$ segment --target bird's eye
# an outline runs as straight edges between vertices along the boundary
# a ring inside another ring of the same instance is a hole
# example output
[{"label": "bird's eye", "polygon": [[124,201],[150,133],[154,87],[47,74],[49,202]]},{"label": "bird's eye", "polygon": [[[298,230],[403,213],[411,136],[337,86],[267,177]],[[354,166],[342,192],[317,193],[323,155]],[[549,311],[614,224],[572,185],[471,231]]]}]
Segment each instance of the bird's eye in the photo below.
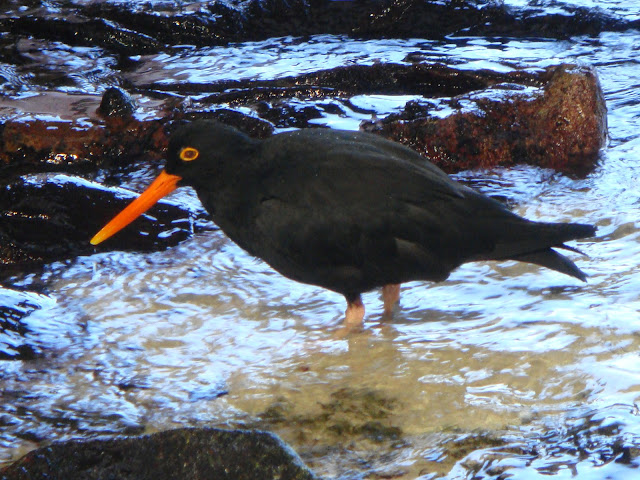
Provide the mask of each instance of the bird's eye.
[{"label": "bird's eye", "polygon": [[198,158],[199,154],[199,152],[196,148],[190,147],[184,147],[180,150],[179,157],[180,159],[187,162],[192,161]]}]

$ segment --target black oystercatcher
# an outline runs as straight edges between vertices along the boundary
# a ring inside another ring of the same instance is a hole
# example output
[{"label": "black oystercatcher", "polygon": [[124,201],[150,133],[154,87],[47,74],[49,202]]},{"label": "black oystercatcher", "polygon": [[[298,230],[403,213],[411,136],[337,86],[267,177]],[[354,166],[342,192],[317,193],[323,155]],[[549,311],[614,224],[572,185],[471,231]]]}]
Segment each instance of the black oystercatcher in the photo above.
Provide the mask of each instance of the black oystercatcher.
[{"label": "black oystercatcher", "polygon": [[382,286],[385,311],[389,312],[398,300],[400,283],[417,280],[443,281],[457,267],[466,262],[485,260],[517,260],[543,266],[585,281],[585,275],[573,262],[552,248],[576,250],[563,244],[570,240],[593,236],[596,230],[594,226],[583,224],[534,222],[515,215],[500,203],[450,179],[446,174],[409,148],[372,134],[324,129],[313,129],[277,134],[265,140],[253,139],[233,128],[213,121],[196,121],[178,130],[169,142],[167,167],[145,192],[95,235],[91,243],[98,244],[130,223],[162,197],[181,185],[191,185],[217,225],[236,243],[251,254],[262,259],[283,275],[297,281],[320,286],[343,294],[347,299],[346,324],[360,325],[365,314],[360,293]]}]

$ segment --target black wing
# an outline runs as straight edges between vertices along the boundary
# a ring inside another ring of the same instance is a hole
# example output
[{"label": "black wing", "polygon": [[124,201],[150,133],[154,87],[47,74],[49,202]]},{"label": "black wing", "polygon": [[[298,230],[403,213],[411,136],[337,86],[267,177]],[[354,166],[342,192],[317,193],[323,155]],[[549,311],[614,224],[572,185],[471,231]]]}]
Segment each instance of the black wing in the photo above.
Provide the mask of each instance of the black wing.
[{"label": "black wing", "polygon": [[255,255],[262,257],[283,274],[300,281],[318,285],[346,294],[358,293],[389,283],[401,283],[413,280],[443,280],[460,264],[472,260],[513,259],[540,264],[580,278],[585,276],[570,261],[550,248],[563,246],[564,241],[593,235],[594,227],[571,224],[552,224],[532,222],[515,215],[500,203],[453,181],[443,172],[410,149],[381,138],[355,132],[326,131],[323,135],[308,136],[302,131],[288,136],[274,136],[274,144],[282,137],[281,149],[272,149],[278,157],[264,160],[269,167],[261,175],[260,199],[251,203],[255,206],[252,214]]},{"label": "black wing", "polygon": [[417,162],[426,162],[412,150],[410,159],[373,148],[367,143],[363,149],[356,142],[333,142],[331,149],[309,149],[302,158],[289,158],[263,178],[261,190],[264,195],[255,211],[255,229],[260,238],[261,251],[254,253],[269,260],[272,265],[284,274],[297,280],[320,285],[343,293],[364,291],[387,283],[398,283],[419,279],[441,280],[447,277],[450,271],[461,263],[464,255],[481,253],[489,250],[491,246],[472,241],[471,233],[465,230],[466,220],[466,189],[451,180],[438,169],[425,168]]}]

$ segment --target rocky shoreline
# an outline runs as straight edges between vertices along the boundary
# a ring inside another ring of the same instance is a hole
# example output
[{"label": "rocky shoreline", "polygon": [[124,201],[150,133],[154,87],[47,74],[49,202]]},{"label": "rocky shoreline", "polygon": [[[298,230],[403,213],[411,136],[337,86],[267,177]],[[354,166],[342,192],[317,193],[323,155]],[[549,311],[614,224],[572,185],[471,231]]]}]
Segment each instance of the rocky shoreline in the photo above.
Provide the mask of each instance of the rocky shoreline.
[{"label": "rocky shoreline", "polygon": [[[454,34],[564,37],[640,27],[640,22],[630,22],[581,7],[563,15],[540,15],[532,10],[519,11],[500,4],[481,7],[475,1],[435,2],[401,0],[356,2],[255,0],[241,4],[210,2],[185,6],[169,2],[165,10],[150,12],[130,4],[95,3],[63,5],[54,16],[45,2],[10,3],[0,15],[0,60],[21,72],[30,71],[31,50],[41,42],[59,42],[72,47],[96,47],[114,58],[116,75],[104,91],[69,95],[54,88],[74,81],[69,77],[48,78],[34,67],[33,78],[43,82],[42,96],[51,100],[51,111],[70,113],[52,119],[39,116],[33,98],[22,98],[20,75],[0,77],[8,115],[3,116],[0,133],[0,279],[10,287],[12,274],[36,271],[49,263],[109,249],[163,250],[200,231],[213,228],[202,211],[166,201],[106,246],[91,247],[87,240],[135,194],[117,188],[122,174],[139,168],[151,172],[158,170],[169,135],[177,125],[198,118],[216,118],[262,138],[279,128],[310,128],[323,113],[320,104],[301,106],[291,100],[338,98],[347,105],[352,96],[362,94],[420,94],[425,101],[407,103],[403,111],[378,121],[373,110],[362,128],[407,144],[448,172],[529,163],[578,176],[593,170],[606,139],[606,108],[595,70],[585,66],[557,65],[541,71],[518,71],[504,74],[485,70],[471,71],[429,62],[418,55],[401,64],[352,65],[272,80],[245,80],[204,83],[131,82],[124,74],[136,65],[136,56],[174,50],[180,45],[210,46],[286,35],[343,34],[367,38],[410,37],[441,38]],[[152,435],[116,439],[58,443],[35,450],[0,472],[3,479],[60,478],[179,478],[257,478],[308,479],[315,478],[294,453],[271,434],[210,429],[178,429]],[[3,334],[26,337],[19,320],[33,311],[23,303],[0,305]],[[2,359],[27,360],[40,353],[19,341],[5,347]],[[445,105],[454,112],[445,118],[432,114],[435,105]],[[80,99],[90,115],[74,113]],[[242,114],[241,107],[251,108],[257,115]],[[94,183],[96,176],[109,182]]]}]

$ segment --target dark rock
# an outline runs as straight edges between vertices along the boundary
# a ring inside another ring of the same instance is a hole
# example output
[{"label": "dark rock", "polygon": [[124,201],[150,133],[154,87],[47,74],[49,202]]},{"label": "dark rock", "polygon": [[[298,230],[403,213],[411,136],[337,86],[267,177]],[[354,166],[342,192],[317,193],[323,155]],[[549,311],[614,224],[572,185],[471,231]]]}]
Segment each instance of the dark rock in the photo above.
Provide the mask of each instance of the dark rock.
[{"label": "dark rock", "polygon": [[235,80],[192,84],[184,82],[177,84],[154,83],[136,86],[141,91],[161,91],[189,95],[201,94],[211,92],[210,96],[201,100],[202,103],[226,103],[241,104],[286,98],[315,98],[351,96],[361,94],[413,94],[431,97],[452,96],[483,89],[493,85],[508,82],[531,86],[540,85],[545,81],[535,74],[523,71],[501,73],[488,70],[473,71],[453,68],[440,64],[430,64],[422,63],[411,65],[381,63],[372,65],[351,65],[273,80],[241,81]]},{"label": "dark rock", "polygon": [[308,105],[301,107],[296,105],[292,105],[285,100],[270,103],[268,102],[260,102],[257,106],[257,113],[263,118],[267,119],[280,128],[311,128],[310,120],[315,119],[323,118],[322,112],[317,107]]},{"label": "dark rock", "polygon": [[130,480],[186,479],[245,480],[311,480],[316,478],[303,464],[296,453],[271,433],[257,431],[225,430],[203,428],[199,429],[178,429],[144,436],[110,440],[76,441],[57,443],[31,452],[1,472],[1,480],[33,480],[37,479],[62,480],[102,480],[107,479]]},{"label": "dark rock", "polygon": [[117,54],[127,55],[158,52],[162,45],[156,40],[129,29],[120,27],[102,18],[87,18],[77,11],[71,10],[67,12],[68,18],[60,18],[49,15],[42,17],[31,15],[0,19],[0,30],[15,35],[28,35],[38,38],[61,42],[71,45],[90,46],[98,45],[107,50]]},{"label": "dark rock", "polygon": [[97,111],[101,115],[105,117],[128,117],[132,115],[135,110],[135,103],[131,97],[127,93],[120,89],[115,87],[109,87],[104,93],[99,107]]},{"label": "dark rock", "polygon": [[182,1],[165,1],[161,7],[152,8],[141,2],[89,2],[85,4],[70,3],[57,4],[59,14],[47,16],[47,9],[13,9],[10,14],[0,17],[0,30],[15,35],[28,35],[71,45],[98,46],[121,57],[150,53],[168,49],[173,45],[209,46],[283,36],[302,36],[316,34],[347,34],[360,37],[441,38],[455,34],[476,35],[539,36],[566,38],[573,35],[596,34],[606,30],[619,31],[640,27],[640,21],[630,21],[612,16],[596,9],[565,6],[562,13],[549,14],[537,8],[516,9],[503,4],[473,0],[457,0],[444,2],[435,0],[373,0],[351,1],[313,0],[252,0],[245,2],[206,2],[185,12]]},{"label": "dark rock", "polygon": [[471,26],[468,31],[470,35],[500,35],[521,37],[530,36],[553,38],[567,38],[580,35],[596,35],[605,31],[621,31],[640,28],[640,21],[630,21],[611,15],[600,9],[558,4],[562,11],[558,13],[550,13],[543,8],[537,7],[521,9],[494,4],[489,6],[485,13],[486,23],[478,22]]},{"label": "dark rock", "polygon": [[197,231],[213,227],[211,223],[195,221],[205,219],[204,211],[192,212],[169,202],[161,202],[138,220],[103,246],[94,247],[89,244],[90,238],[138,194],[120,189],[111,189],[79,178],[62,175],[22,178],[0,188],[0,274],[10,272],[18,268],[23,271],[47,263],[78,255],[113,249],[149,251],[160,250],[177,244]]}]

